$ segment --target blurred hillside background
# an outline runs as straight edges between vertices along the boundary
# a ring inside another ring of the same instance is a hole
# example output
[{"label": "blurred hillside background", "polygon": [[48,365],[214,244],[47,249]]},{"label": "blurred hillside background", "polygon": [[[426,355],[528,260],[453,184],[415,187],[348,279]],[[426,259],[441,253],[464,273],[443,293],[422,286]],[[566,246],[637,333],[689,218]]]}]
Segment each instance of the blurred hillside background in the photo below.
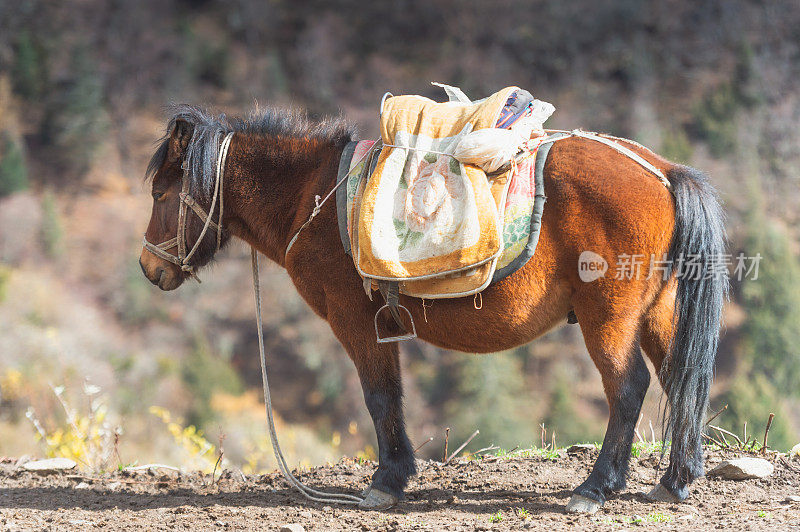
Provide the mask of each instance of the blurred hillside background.
[{"label": "blurred hillside background", "polygon": [[[377,136],[377,105],[383,92],[444,97],[429,80],[461,86],[471,97],[481,97],[507,85],[519,85],[557,107],[548,127],[602,131],[634,139],[673,159],[706,170],[720,190],[727,209],[732,253],[762,254],[758,280],[733,283],[713,392],[713,407],[730,406],[716,421],[734,432],[762,433],[770,411],[776,414],[769,443],[784,451],[800,439],[800,278],[798,212],[800,165],[800,4],[793,1],[575,0],[568,2],[522,1],[218,1],[0,1],[0,456],[59,454],[75,456],[94,469],[132,463],[156,462],[210,468],[223,434],[226,462],[249,472],[273,467],[260,400],[260,379],[247,249],[234,244],[202,278],[172,293],[161,293],[141,275],[137,260],[152,201],[141,177],[164,126],[164,105],[189,101],[234,115],[258,104],[305,108],[313,116],[342,114],[358,124],[362,139]],[[530,345],[488,357],[449,352],[416,342],[402,344],[409,434],[416,444],[435,437],[419,454],[440,458],[445,427],[451,427],[451,448],[477,428],[482,432],[471,449],[493,443],[508,448],[540,443],[542,423],[559,444],[601,440],[608,414],[598,374],[586,352],[577,326],[564,326]],[[374,436],[354,368],[326,326],[307,309],[280,268],[267,265],[263,281],[268,298],[265,321],[279,431],[292,463],[315,464],[347,455],[374,456]],[[658,435],[659,388],[652,385],[639,432]]]}]

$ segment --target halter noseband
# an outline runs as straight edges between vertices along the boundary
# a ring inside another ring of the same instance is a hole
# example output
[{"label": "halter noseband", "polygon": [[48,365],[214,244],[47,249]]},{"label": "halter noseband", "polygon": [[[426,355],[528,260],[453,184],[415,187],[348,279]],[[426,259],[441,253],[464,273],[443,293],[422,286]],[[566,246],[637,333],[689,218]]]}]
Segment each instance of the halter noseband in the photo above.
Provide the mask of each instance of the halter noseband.
[{"label": "halter noseband", "polygon": [[[177,236],[159,244],[150,243],[145,236],[143,240],[144,248],[159,257],[178,266],[199,281],[195,273],[194,268],[189,262],[195,253],[210,227],[216,231],[216,246],[215,253],[220,249],[222,232],[223,202],[223,192],[222,187],[225,163],[233,132],[229,132],[224,138],[220,146],[216,167],[214,191],[210,208],[208,213],[201,207],[189,193],[190,184],[188,158],[183,159],[182,167],[183,173],[181,191],[179,195],[179,204]],[[193,211],[201,220],[205,224],[198,238],[190,250],[186,253],[186,241],[187,207]],[[216,223],[211,220],[218,198],[220,203],[218,219]],[[167,251],[177,247],[177,255]]]}]

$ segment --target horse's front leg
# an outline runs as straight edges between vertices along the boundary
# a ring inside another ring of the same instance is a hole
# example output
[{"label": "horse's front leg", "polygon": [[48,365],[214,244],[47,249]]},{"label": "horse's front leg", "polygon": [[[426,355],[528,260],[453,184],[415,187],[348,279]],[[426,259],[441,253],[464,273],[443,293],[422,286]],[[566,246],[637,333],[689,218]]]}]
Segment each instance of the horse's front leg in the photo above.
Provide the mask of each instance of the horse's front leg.
[{"label": "horse's front leg", "polygon": [[[375,426],[379,452],[379,465],[372,478],[372,482],[365,495],[365,501],[359,506],[369,509],[384,509],[395,505],[401,497],[410,477],[416,473],[416,469],[412,447],[406,433],[402,404],[402,389],[397,346],[393,343],[391,347],[378,350],[368,350],[364,362],[356,364],[361,382],[366,404]],[[368,360],[374,355],[375,360]]]},{"label": "horse's front leg", "polygon": [[342,315],[329,315],[329,321],[334,332],[345,347],[359,374],[366,405],[373,421],[377,436],[379,465],[372,478],[372,482],[365,492],[365,499],[359,506],[363,509],[381,510],[392,507],[400,500],[409,478],[417,472],[412,447],[406,432],[402,406],[402,389],[398,347],[396,343],[377,344],[372,321],[374,310],[367,308],[362,312],[356,312],[351,307]]}]

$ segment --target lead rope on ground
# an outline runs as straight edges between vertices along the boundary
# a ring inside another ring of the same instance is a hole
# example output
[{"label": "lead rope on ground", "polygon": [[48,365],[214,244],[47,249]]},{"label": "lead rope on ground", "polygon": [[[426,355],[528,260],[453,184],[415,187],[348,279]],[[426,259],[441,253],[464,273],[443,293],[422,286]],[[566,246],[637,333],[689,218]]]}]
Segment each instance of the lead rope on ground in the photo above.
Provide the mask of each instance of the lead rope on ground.
[{"label": "lead rope on ground", "polygon": [[357,505],[363,501],[362,497],[341,493],[333,493],[318,491],[304,484],[292,475],[283,455],[278,442],[274,421],[266,365],[266,361],[263,334],[258,259],[258,253],[255,248],[251,246],[251,258],[257,320],[257,326],[260,358],[265,406],[268,423],[269,432],[274,454],[280,470],[287,483],[297,489],[308,499],[315,502],[325,503]]}]

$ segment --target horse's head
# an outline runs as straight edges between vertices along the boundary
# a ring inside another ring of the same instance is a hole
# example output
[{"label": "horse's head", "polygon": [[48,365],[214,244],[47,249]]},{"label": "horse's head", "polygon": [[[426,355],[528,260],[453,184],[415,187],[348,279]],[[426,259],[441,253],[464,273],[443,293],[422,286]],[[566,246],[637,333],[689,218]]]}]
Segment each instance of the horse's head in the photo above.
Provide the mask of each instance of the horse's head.
[{"label": "horse's head", "polygon": [[199,268],[209,263],[220,246],[228,240],[228,235],[218,227],[222,183],[216,177],[216,160],[218,156],[220,139],[227,133],[223,122],[212,119],[197,109],[186,106],[178,109],[168,126],[168,131],[150,162],[147,173],[151,178],[153,203],[151,215],[139,261],[143,273],[153,284],[166,291],[176,289]]}]

